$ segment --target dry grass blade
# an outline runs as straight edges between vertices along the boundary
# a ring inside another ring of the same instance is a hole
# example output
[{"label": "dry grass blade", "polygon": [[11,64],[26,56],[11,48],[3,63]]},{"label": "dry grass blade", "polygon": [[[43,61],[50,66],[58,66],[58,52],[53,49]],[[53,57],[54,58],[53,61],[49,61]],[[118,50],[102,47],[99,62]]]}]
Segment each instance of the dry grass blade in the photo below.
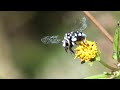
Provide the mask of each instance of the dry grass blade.
[{"label": "dry grass blade", "polygon": [[108,30],[105,30],[101,24],[87,11],[83,11],[86,16],[92,21],[103,34],[112,42],[113,42],[113,38],[112,37],[107,31]]}]

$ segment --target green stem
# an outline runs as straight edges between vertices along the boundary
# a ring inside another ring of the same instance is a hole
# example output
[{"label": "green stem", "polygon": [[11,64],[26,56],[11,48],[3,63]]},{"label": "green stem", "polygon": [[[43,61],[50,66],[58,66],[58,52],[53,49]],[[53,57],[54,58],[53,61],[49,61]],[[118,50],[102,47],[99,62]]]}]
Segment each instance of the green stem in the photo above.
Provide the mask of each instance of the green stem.
[{"label": "green stem", "polygon": [[99,61],[103,66],[107,67],[107,68],[112,70],[115,71],[119,70],[120,69],[116,68],[110,66],[103,61],[101,60]]}]

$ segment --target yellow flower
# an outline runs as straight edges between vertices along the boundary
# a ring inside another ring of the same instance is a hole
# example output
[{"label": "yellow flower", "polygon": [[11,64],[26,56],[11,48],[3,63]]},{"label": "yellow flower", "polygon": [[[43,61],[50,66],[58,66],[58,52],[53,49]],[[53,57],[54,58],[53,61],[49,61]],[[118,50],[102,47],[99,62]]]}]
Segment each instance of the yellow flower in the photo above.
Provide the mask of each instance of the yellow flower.
[{"label": "yellow flower", "polygon": [[98,50],[95,42],[89,41],[85,39],[85,43],[83,42],[79,42],[78,45],[75,50],[75,58],[79,58],[81,61],[82,63],[82,61],[86,62],[90,61],[96,57]]}]

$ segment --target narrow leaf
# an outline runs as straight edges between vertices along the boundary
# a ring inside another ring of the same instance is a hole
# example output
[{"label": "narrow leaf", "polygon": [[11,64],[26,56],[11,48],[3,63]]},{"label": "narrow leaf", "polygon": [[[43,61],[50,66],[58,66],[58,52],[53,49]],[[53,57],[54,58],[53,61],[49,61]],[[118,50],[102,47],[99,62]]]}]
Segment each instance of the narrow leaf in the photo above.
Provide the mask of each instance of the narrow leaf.
[{"label": "narrow leaf", "polygon": [[[113,54],[114,55],[113,58],[115,58],[115,60],[117,59],[118,60],[119,57],[119,30],[120,28],[119,28],[119,24],[118,24],[118,27],[116,29],[114,34],[114,38],[113,38],[113,49],[116,54]],[[118,57],[116,58],[116,56]],[[115,56],[115,55],[117,55]]]},{"label": "narrow leaf", "polygon": [[119,52],[119,59],[120,57],[120,50]]},{"label": "narrow leaf", "polygon": [[107,75],[103,74],[98,74],[100,75],[96,75],[84,78],[85,79],[100,79],[104,78],[107,79]]}]

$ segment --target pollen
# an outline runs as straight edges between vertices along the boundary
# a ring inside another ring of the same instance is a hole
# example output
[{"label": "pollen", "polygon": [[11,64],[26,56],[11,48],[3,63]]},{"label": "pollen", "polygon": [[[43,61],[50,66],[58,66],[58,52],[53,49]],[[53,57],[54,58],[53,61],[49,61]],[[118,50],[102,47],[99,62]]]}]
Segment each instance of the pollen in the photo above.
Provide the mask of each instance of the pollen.
[{"label": "pollen", "polygon": [[95,58],[97,54],[98,50],[95,42],[89,41],[85,39],[85,44],[84,42],[80,42],[77,46],[75,50],[75,58],[79,58],[81,62],[83,61],[87,62]]}]

